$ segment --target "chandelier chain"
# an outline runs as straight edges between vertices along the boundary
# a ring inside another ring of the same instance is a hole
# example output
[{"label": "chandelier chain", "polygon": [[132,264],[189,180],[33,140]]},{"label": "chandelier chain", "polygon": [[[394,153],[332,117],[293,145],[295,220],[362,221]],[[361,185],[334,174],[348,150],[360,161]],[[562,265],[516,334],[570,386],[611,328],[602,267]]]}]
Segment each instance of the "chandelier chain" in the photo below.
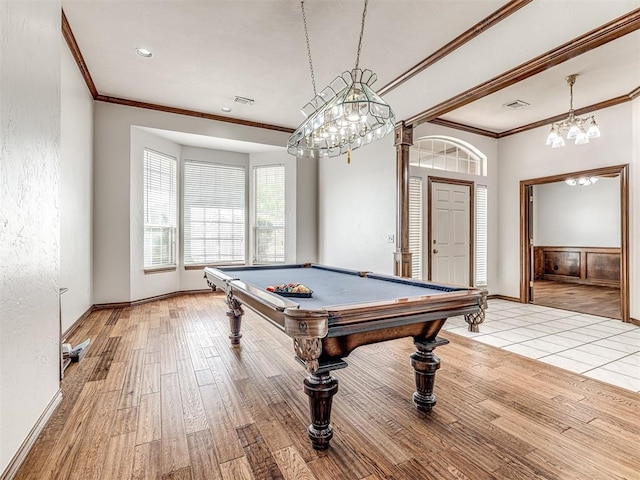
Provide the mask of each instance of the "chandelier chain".
[{"label": "chandelier chain", "polygon": [[360,33],[358,46],[355,66],[355,70],[357,70],[358,69],[361,50],[364,30],[365,24],[365,19],[367,12],[368,0],[365,0],[364,5],[363,13],[362,16],[361,29]]},{"label": "chandelier chain", "polygon": [[311,54],[310,43],[309,38],[306,18],[304,6],[304,0],[301,1],[301,6],[303,21],[308,57],[309,64],[312,83],[314,95],[315,97],[317,94],[315,80]]}]

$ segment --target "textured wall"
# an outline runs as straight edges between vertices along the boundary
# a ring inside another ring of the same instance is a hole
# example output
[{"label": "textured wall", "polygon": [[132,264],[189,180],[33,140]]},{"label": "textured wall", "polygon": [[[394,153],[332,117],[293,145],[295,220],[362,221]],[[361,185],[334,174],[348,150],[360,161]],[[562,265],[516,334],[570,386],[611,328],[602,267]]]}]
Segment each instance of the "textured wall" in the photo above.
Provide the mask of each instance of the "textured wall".
[{"label": "textured wall", "polygon": [[59,211],[58,174],[60,131],[60,1],[11,1],[3,0],[0,4],[0,306],[0,472],[4,470],[57,392],[59,363],[58,350]]}]

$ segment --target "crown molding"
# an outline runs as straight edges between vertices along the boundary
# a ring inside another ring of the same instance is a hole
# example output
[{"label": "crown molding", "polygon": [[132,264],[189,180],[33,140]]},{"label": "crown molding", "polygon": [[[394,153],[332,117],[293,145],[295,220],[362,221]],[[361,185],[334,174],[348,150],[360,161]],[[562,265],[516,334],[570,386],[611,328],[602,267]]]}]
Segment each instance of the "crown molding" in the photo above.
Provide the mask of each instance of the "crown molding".
[{"label": "crown molding", "polygon": [[602,45],[617,39],[640,28],[640,8],[618,18],[537,57],[494,78],[426,110],[406,120],[405,123],[416,125],[422,123],[427,122],[479,99],[519,82]]},{"label": "crown molding", "polygon": [[377,91],[378,95],[384,95],[402,84],[473,39],[520,9],[534,0],[512,0],[488,16],[420,62],[412,67],[408,70]]},{"label": "crown molding", "polygon": [[295,129],[280,126],[241,119],[181,108],[152,103],[145,102],[98,94],[94,100],[108,103],[146,109],[181,115],[201,118],[209,120],[218,121],[241,125],[251,127],[259,128],[287,133],[293,133]]},{"label": "crown molding", "polygon": [[[568,112],[566,112],[555,116],[502,132],[497,134],[497,138],[501,138],[537,128],[542,126],[549,125],[567,118]],[[624,95],[603,101],[589,106],[574,110],[575,115],[579,116],[599,110],[631,101],[633,99],[632,92],[630,94]]]},{"label": "crown molding", "polygon": [[[427,122],[492,138],[501,138],[536,128],[563,119],[567,114],[562,114],[499,133],[444,119],[438,117],[501,89],[505,88],[592,49],[619,38],[640,28],[640,8],[625,15],[565,44],[442,103],[431,108],[409,119],[404,123],[416,125]],[[294,129],[286,127],[170,106],[104,95],[98,92],[65,14],[62,9],[62,33],[76,63],[94,100],[103,102],[188,116],[293,134]],[[392,90],[518,10],[534,0],[512,0],[501,8],[380,89],[378,93],[382,95]],[[640,95],[640,86],[628,94],[576,110],[576,114],[580,115],[635,99]]]},{"label": "crown molding", "polygon": [[192,110],[167,106],[163,105],[120,98],[100,94],[92,78],[63,9],[62,12],[62,33],[64,38],[94,100],[109,103],[146,109],[194,117],[252,127],[288,133],[293,133],[295,130],[291,128],[257,122]]},{"label": "crown molding", "polygon": [[454,129],[468,132],[488,137],[494,138],[498,138],[499,134],[495,132],[464,124],[440,118],[436,118],[429,121],[428,123],[439,125],[447,127]]},{"label": "crown molding", "polygon": [[[429,123],[449,127],[455,129],[493,138],[502,138],[554,123],[566,119],[568,112],[561,114],[508,130],[501,132],[495,132],[464,124],[440,118],[436,118],[426,123]],[[640,95],[640,86],[628,94],[620,96],[574,110],[575,116],[581,116],[595,111],[614,106],[631,101]]]},{"label": "crown molding", "polygon": [[98,92],[82,54],[63,10],[61,10],[62,23],[61,21],[62,34],[80,71],[91,94],[94,99],[98,96]]}]

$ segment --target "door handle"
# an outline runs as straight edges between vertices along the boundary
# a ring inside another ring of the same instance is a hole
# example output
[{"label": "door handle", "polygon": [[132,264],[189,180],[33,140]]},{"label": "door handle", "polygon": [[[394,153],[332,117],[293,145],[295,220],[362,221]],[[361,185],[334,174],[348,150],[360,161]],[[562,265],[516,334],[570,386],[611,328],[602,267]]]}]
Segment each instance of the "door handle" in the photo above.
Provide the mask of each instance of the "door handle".
[{"label": "door handle", "polygon": [[438,253],[438,250],[437,249],[433,249],[433,253],[436,254]]}]

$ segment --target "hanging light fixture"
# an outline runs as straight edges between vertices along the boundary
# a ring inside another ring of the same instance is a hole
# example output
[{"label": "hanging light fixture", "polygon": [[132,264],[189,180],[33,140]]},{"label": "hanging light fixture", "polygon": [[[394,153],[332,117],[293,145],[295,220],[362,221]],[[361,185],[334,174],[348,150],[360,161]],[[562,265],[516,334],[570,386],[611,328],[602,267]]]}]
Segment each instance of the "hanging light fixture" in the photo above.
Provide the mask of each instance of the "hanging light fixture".
[{"label": "hanging light fixture", "polygon": [[385,136],[394,129],[395,118],[391,107],[370,88],[377,78],[371,70],[360,70],[359,64],[368,0],[365,0],[355,66],[353,70],[344,72],[333,80],[330,84],[318,94],[316,90],[306,18],[303,0],[301,6],[312,83],[315,97],[302,108],[302,112],[306,119],[288,139],[288,152],[293,155],[310,158],[333,157],[347,153],[347,160],[349,164],[351,151]]},{"label": "hanging light fixture", "polygon": [[599,128],[595,120],[594,116],[583,118],[576,117],[573,108],[573,86],[576,80],[577,74],[573,74],[566,77],[566,80],[570,88],[570,105],[569,116],[564,120],[552,124],[551,129],[546,141],[546,145],[556,148],[565,147],[564,135],[567,140],[575,140],[576,145],[588,144],[590,139],[597,138],[601,136]]},{"label": "hanging light fixture", "polygon": [[598,180],[598,177],[594,176],[590,176],[592,177],[588,177],[570,178],[566,180],[565,179],[565,183],[570,186],[586,186],[595,184]]}]

